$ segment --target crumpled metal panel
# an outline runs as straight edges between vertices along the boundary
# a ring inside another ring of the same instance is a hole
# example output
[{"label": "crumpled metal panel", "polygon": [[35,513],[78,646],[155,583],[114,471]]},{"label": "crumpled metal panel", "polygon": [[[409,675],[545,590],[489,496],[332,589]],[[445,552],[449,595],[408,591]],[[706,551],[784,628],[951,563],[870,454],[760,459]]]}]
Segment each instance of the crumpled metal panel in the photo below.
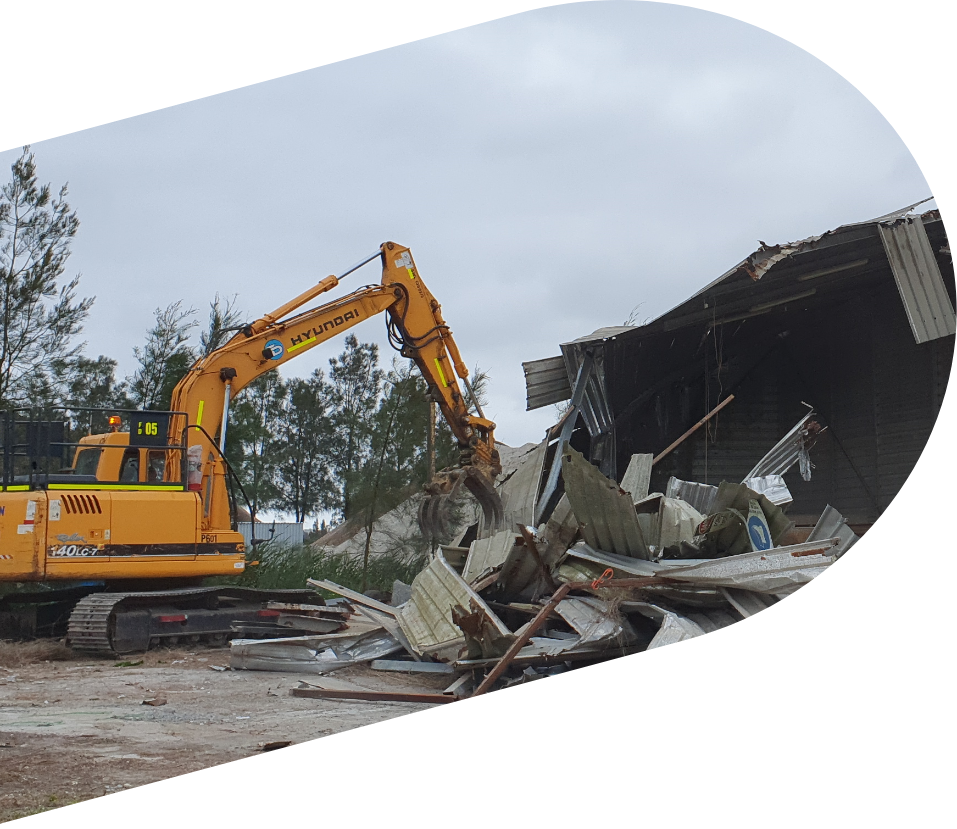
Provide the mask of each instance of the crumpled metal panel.
[{"label": "crumpled metal panel", "polygon": [[753,591],[734,588],[720,587],[719,590],[732,606],[745,618],[752,616],[774,604],[776,600],[771,597]]},{"label": "crumpled metal panel", "polygon": [[425,569],[417,575],[412,585],[412,595],[409,601],[398,610],[396,617],[411,646],[416,653],[443,658],[455,658],[465,643],[464,635],[452,618],[452,607],[457,606],[469,611],[471,601],[488,616],[494,626],[504,637],[511,633],[481,598],[452,568],[439,552],[435,557]]},{"label": "crumpled metal panel", "polygon": [[566,368],[564,356],[558,356],[535,361],[523,362],[526,383],[527,409],[529,411],[570,399],[572,395],[571,385]]},{"label": "crumpled metal panel", "polygon": [[806,540],[810,542],[831,538],[837,538],[841,541],[834,551],[836,555],[842,555],[860,539],[847,524],[842,514],[828,504],[818,521]]},{"label": "crumpled metal panel", "polygon": [[571,597],[563,600],[554,609],[579,635],[579,644],[583,646],[601,644],[620,637],[624,634],[623,624],[613,618],[609,607],[603,600],[593,597]]},{"label": "crumpled metal panel", "polygon": [[536,519],[536,508],[538,493],[541,482],[548,441],[543,441],[520,459],[516,468],[505,480],[498,484],[497,491],[502,500],[506,526],[513,527],[517,522],[527,526],[534,526]]},{"label": "crumpled metal panel", "polygon": [[799,421],[755,466],[745,477],[745,480],[753,478],[774,475],[782,476],[796,463],[801,462],[801,474],[805,481],[809,481],[811,477],[811,466],[806,447],[805,426],[815,413],[812,411]]},{"label": "crumpled metal panel", "polygon": [[893,222],[879,225],[879,231],[915,340],[918,344],[954,334],[957,330],[957,319],[921,217],[902,217]]},{"label": "crumpled metal panel", "polygon": [[[821,573],[837,559],[833,552],[841,540],[836,538],[807,543],[773,548],[769,550],[741,554],[683,566],[669,567],[664,575],[669,578],[700,586],[729,587],[774,594],[785,588],[806,583]],[[810,554],[826,546],[828,554]]]},{"label": "crumpled metal panel", "polygon": [[[614,570],[618,578],[627,576],[638,577],[648,577],[658,575],[665,568],[662,564],[630,557],[621,556],[594,549],[584,542],[580,542],[568,549],[564,560],[576,559],[601,565],[605,569],[610,568]],[[573,581],[583,579],[569,578]],[[560,579],[562,574],[558,573]]]},{"label": "crumpled metal panel", "polygon": [[470,546],[468,556],[461,576],[467,584],[472,584],[503,565],[516,541],[516,532],[511,530],[503,530],[490,537],[473,541]]},{"label": "crumpled metal panel", "polygon": [[774,504],[778,506],[792,502],[793,498],[782,476],[775,474],[759,477],[746,478],[742,483],[753,491],[766,497]]},{"label": "crumpled metal panel", "polygon": [[621,488],[632,495],[632,500],[636,503],[647,497],[649,493],[651,475],[654,455],[650,454],[633,454],[620,483]]},{"label": "crumpled metal panel", "polygon": [[608,478],[571,447],[565,446],[562,457],[562,472],[566,494],[576,518],[580,525],[583,538],[593,548],[621,555],[648,560],[651,556],[641,530],[633,501],[629,493],[622,490],[615,481]]},{"label": "crumpled metal panel", "polygon": [[717,487],[701,483],[684,481],[672,476],[668,482],[665,493],[667,497],[680,499],[691,505],[702,514],[707,515],[711,513],[718,491]]},{"label": "crumpled metal panel", "polygon": [[389,655],[403,649],[402,645],[385,630],[379,628],[356,635],[347,633],[315,637],[308,636],[263,640],[236,639],[231,642],[230,653],[230,666],[235,670],[258,670],[323,674],[330,671]]},{"label": "crumpled metal panel", "polygon": [[702,635],[706,632],[695,622],[690,619],[675,612],[650,603],[640,602],[628,602],[628,609],[639,613],[660,623],[659,630],[648,646],[648,650],[682,641]]},{"label": "crumpled metal panel", "polygon": [[666,548],[677,545],[682,541],[692,542],[695,536],[697,527],[703,520],[705,516],[689,504],[679,499],[669,498],[659,493],[655,493],[640,501],[635,506],[643,538],[655,554]]}]

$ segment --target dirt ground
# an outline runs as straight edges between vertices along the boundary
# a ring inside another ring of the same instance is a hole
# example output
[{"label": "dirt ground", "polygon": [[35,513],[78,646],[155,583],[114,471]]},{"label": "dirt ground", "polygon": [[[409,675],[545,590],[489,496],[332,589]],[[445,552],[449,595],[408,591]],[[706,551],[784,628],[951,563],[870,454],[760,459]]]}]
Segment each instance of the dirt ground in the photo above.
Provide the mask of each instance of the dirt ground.
[{"label": "dirt ground", "polygon": [[[248,756],[263,750],[263,744],[287,740],[298,743],[425,708],[422,704],[383,702],[376,703],[293,698],[288,693],[303,681],[324,687],[436,692],[450,684],[449,676],[383,673],[364,666],[344,669],[327,676],[214,669],[229,665],[229,649],[160,650],[122,660],[142,664],[124,665],[118,661],[75,656],[54,643],[0,644],[0,822]],[[165,700],[165,704],[149,705],[144,700]]]}]

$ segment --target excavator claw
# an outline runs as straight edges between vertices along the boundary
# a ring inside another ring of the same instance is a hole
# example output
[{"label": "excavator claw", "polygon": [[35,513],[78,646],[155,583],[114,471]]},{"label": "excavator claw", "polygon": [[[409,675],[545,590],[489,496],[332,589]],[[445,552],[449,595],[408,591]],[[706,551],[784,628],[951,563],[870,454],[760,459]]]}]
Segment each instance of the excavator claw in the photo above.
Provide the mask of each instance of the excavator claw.
[{"label": "excavator claw", "polygon": [[420,529],[427,540],[439,542],[449,540],[454,532],[452,505],[464,486],[482,507],[483,517],[479,532],[480,537],[490,534],[501,528],[504,522],[504,507],[501,499],[495,489],[493,479],[479,467],[471,466],[463,468],[441,471],[425,487],[426,495],[419,507],[418,518]]}]

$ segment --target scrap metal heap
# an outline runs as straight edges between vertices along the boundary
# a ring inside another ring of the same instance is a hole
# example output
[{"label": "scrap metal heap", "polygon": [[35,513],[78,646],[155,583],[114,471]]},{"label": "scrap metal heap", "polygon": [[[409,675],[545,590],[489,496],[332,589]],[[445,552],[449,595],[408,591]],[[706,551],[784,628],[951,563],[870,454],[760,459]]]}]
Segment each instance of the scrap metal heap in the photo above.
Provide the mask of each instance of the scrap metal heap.
[{"label": "scrap metal heap", "polygon": [[[372,669],[419,674],[448,674],[449,686],[443,691],[385,693],[305,683],[293,695],[324,698],[446,702],[595,662],[671,644],[719,629],[769,607],[825,570],[858,539],[837,511],[829,506],[810,534],[796,530],[782,508],[791,498],[782,475],[798,463],[803,476],[810,476],[808,452],[819,429],[810,412],[756,465],[745,482],[713,486],[671,478],[665,493],[648,493],[653,456],[634,455],[620,483],[610,479],[566,443],[560,458],[564,492],[538,527],[515,521],[513,527],[462,545],[441,546],[410,586],[397,582],[388,604],[328,581],[309,579],[309,586],[338,596],[327,603],[317,594],[314,605],[270,606],[273,627],[236,630],[240,635],[270,637],[233,639],[231,646],[232,669],[295,671],[322,675],[342,667],[370,662]],[[523,505],[514,483],[540,480],[545,444],[530,450],[500,486],[506,507]],[[524,514],[535,514],[535,504],[525,499]]]}]

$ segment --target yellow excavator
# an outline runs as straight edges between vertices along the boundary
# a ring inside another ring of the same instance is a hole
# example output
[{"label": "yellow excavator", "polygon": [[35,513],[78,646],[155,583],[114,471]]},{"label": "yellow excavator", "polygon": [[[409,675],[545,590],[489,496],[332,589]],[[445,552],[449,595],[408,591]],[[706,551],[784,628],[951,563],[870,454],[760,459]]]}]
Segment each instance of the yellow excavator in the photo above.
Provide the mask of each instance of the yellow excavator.
[{"label": "yellow excavator", "polygon": [[[239,574],[247,567],[243,536],[236,529],[237,508],[227,478],[232,472],[223,454],[231,399],[253,380],[369,318],[385,312],[392,344],[416,363],[459,445],[459,467],[439,473],[428,485],[419,518],[426,536],[445,524],[445,506],[463,485],[475,496],[483,510],[483,532],[491,532],[502,524],[503,508],[493,484],[501,468],[494,438],[495,424],[486,418],[468,380],[468,372],[436,299],[422,281],[408,248],[386,241],[378,251],[338,276],[330,276],[272,312],[242,327],[224,345],[196,362],[174,390],[169,411],[129,411],[110,414],[108,432],[65,443],[62,421],[32,418],[23,412],[5,412],[2,427],[3,474],[0,492],[0,582],[75,582],[69,588],[34,593],[35,602],[57,598],[73,604],[66,637],[73,648],[108,653],[137,652],[165,639],[226,641],[233,621],[256,620],[266,600],[308,601],[312,592],[199,586],[203,578]],[[382,281],[296,315],[295,311],[338,285],[341,279],[378,257],[382,263]],[[59,451],[73,451],[71,466],[54,472],[43,465]],[[21,593],[0,599],[0,624],[12,605],[25,601]],[[472,401],[472,413],[459,382]]]}]

